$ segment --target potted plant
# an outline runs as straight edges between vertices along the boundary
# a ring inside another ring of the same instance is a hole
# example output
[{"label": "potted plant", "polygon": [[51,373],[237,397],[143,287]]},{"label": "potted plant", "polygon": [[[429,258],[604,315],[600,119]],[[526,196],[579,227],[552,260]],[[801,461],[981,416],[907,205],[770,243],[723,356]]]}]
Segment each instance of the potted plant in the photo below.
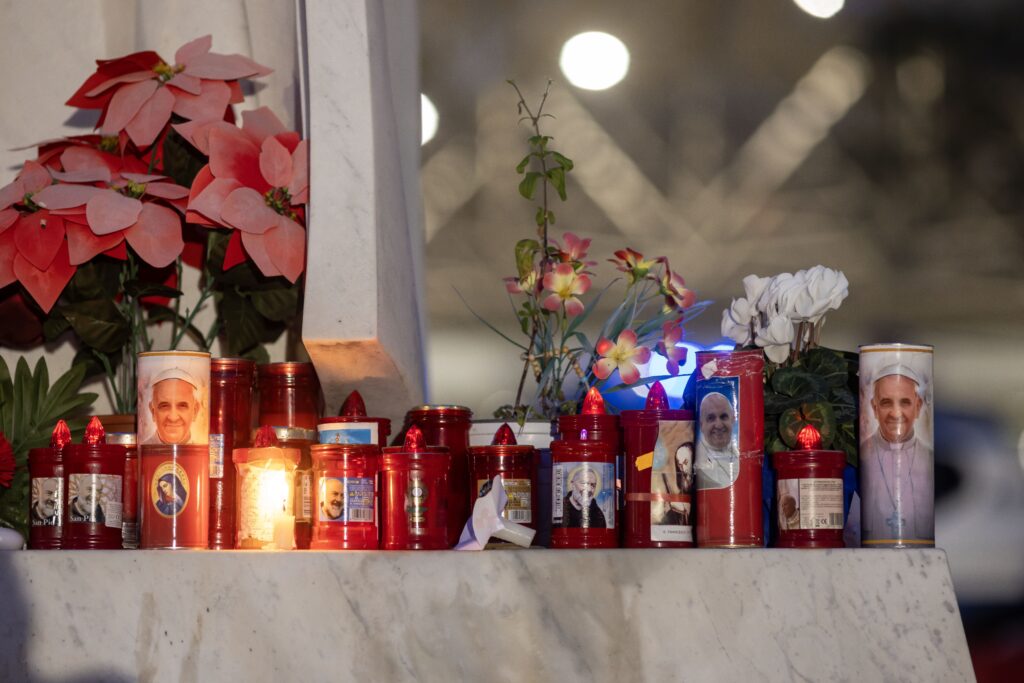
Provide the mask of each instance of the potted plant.
[{"label": "potted plant", "polygon": [[[186,345],[208,352],[219,338],[223,353],[269,360],[262,345],[276,339],[298,317],[305,245],[305,206],[308,196],[308,146],[266,107],[241,113],[241,126],[236,125],[232,105],[242,102],[240,80],[265,75],[270,70],[243,56],[211,53],[212,39],[208,35],[181,46],[170,63],[149,50],[98,63],[96,69],[66,103],[75,107],[101,110],[96,134],[39,143],[37,158],[27,161],[15,180],[0,190],[0,306],[12,308],[42,331],[20,343],[54,342],[70,331],[80,346],[74,363],[83,365],[88,376],[103,375],[115,411],[133,414],[135,407],[134,354],[154,348],[153,328],[163,327],[171,350]],[[199,301],[186,308],[181,301],[185,267],[199,269]],[[196,313],[210,305],[218,312],[206,330],[196,328]]]},{"label": "potted plant", "polygon": [[[528,151],[515,168],[520,177],[519,194],[536,205],[533,213],[537,236],[518,240],[514,250],[516,274],[504,280],[517,320],[517,331],[509,335],[477,316],[486,325],[519,350],[523,364],[514,402],[498,409],[494,415],[501,420],[556,422],[558,415],[575,413],[589,387],[597,387],[605,394],[676,376],[687,351],[678,345],[686,322],[701,312],[710,302],[698,302],[680,274],[672,269],[666,257],[648,258],[628,247],[617,251],[608,260],[620,273],[587,301],[583,298],[593,289],[596,261],[587,260],[591,241],[566,231],[559,239],[550,234],[557,217],[552,209],[553,198],[567,199],[566,179],[574,167],[573,161],[553,147],[553,139],[541,130],[551,84],[550,80],[537,106],[531,107],[515,82],[508,81],[517,93],[520,122],[529,126]],[[649,360],[653,350],[666,356],[669,375],[641,378],[639,368]],[[594,325],[593,313],[605,295],[622,298],[604,322]],[[535,392],[528,391],[527,379],[535,381]]]}]

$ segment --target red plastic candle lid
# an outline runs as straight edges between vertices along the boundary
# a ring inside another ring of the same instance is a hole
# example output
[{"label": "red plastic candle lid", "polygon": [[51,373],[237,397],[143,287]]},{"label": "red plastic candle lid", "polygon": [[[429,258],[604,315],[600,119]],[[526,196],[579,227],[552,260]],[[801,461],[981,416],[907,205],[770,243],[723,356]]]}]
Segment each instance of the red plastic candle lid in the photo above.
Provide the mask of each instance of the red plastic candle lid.
[{"label": "red plastic candle lid", "polygon": [[71,442],[71,435],[70,430],[65,420],[59,419],[55,426],[51,436],[50,447],[58,451],[62,449]]}]

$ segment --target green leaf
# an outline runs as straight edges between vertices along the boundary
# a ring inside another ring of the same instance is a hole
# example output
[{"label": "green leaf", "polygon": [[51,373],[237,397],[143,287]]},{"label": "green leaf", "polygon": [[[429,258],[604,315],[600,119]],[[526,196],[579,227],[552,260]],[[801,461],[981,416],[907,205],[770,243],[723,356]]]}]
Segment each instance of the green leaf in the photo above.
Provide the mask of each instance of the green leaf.
[{"label": "green leaf", "polygon": [[198,173],[206,163],[206,157],[183,139],[172,129],[165,139],[163,146],[163,174],[170,177],[178,184],[186,187],[190,187]]},{"label": "green leaf", "polygon": [[804,426],[811,424],[820,432],[823,448],[828,448],[834,439],[836,431],[835,416],[829,403],[822,401],[810,403],[804,403],[798,408],[792,408],[784,412],[779,419],[779,430],[781,438],[791,448],[797,447],[797,436]]},{"label": "green leaf", "polygon": [[285,322],[291,320],[296,314],[299,301],[299,287],[288,284],[280,285],[271,288],[252,291],[249,297],[256,311],[271,321]]},{"label": "green leaf", "polygon": [[120,291],[120,277],[124,267],[122,262],[106,258],[97,258],[78,267],[63,295],[66,300],[73,303],[101,299],[112,300]]},{"label": "green leaf", "polygon": [[531,154],[526,155],[516,167],[517,173],[522,174],[525,170],[529,164],[531,159],[535,155]]},{"label": "green leaf", "polygon": [[67,407],[78,394],[78,390],[86,376],[86,365],[78,364],[73,366],[58,379],[49,390],[45,397],[39,403],[38,410],[40,414],[41,421],[45,424],[62,417],[69,412]]},{"label": "green leaf", "polygon": [[253,348],[242,355],[243,358],[254,361],[257,364],[265,364],[270,362],[270,356],[266,349],[261,345]]},{"label": "green leaf", "polygon": [[537,182],[542,176],[541,172],[532,171],[527,173],[526,173],[518,188],[520,194],[527,199],[532,200]]},{"label": "green leaf", "polygon": [[127,343],[130,333],[130,327],[128,322],[117,308],[112,299],[105,298],[79,302],[61,306],[60,311],[67,319],[84,344],[101,351],[111,353],[119,350]]},{"label": "green leaf", "polygon": [[560,153],[555,151],[550,152],[551,155],[559,165],[562,168],[566,171],[570,171],[574,168],[574,164],[571,160]]},{"label": "green leaf", "polygon": [[556,190],[561,200],[565,201],[567,199],[566,186],[565,169],[561,167],[555,167],[547,171],[546,175]]},{"label": "green leaf", "polygon": [[44,355],[38,359],[34,372],[34,381],[36,392],[34,404],[38,407],[44,404],[49,387],[49,375]]},{"label": "green leaf", "polygon": [[44,338],[48,343],[56,340],[65,332],[72,328],[67,319],[57,311],[53,311],[43,323],[43,332]]},{"label": "green leaf", "polygon": [[147,282],[143,282],[133,279],[125,283],[124,288],[125,292],[129,295],[136,298],[150,296],[156,296],[174,299],[179,297],[183,294],[180,290],[162,284]]},{"label": "green leaf", "polygon": [[517,242],[515,248],[515,256],[518,275],[521,280],[526,278],[534,269],[534,261],[536,254],[540,249],[539,243],[533,239],[522,239]]},{"label": "green leaf", "polygon": [[799,368],[784,367],[779,369],[772,377],[771,384],[774,391],[787,396],[800,398],[804,400],[818,400],[827,397],[828,388],[824,381],[818,376]]},{"label": "green leaf", "polygon": [[578,316],[576,316],[570,324],[566,332],[566,336],[572,336],[576,331],[587,319],[590,315],[592,311],[596,309],[601,299],[604,295],[617,280],[613,280],[601,290],[585,308],[583,312]]},{"label": "green leaf", "polygon": [[84,369],[86,379],[102,375],[106,376],[106,368],[102,363],[98,356],[102,356],[106,358],[112,370],[118,366],[121,360],[121,353],[105,354],[89,347],[82,347],[76,353],[72,361],[72,366],[76,366],[81,365]]},{"label": "green leaf", "polygon": [[11,435],[13,431],[14,407],[14,400],[13,383],[7,362],[0,356],[0,430],[6,434]]},{"label": "green leaf", "polygon": [[476,313],[457,289],[453,287],[453,289],[473,316],[479,321],[501,337],[523,351],[527,351],[526,346],[512,339],[503,333],[482,317]]},{"label": "green leaf", "polygon": [[32,403],[36,394],[32,376],[27,362],[24,357],[19,357],[16,367],[13,386],[14,394],[15,412],[11,435],[12,446],[15,440],[22,439],[32,412]]},{"label": "green leaf", "polygon": [[260,316],[255,310],[247,299],[236,291],[230,289],[224,291],[219,308],[219,314],[223,321],[227,341],[228,353],[233,356],[239,356],[248,351],[260,343],[264,326]]},{"label": "green leaf", "polygon": [[829,349],[815,348],[808,352],[804,360],[804,364],[808,371],[816,375],[831,387],[844,387],[848,384],[847,364],[840,354]]},{"label": "green leaf", "polygon": [[764,404],[764,412],[766,416],[777,416],[791,408],[798,407],[802,399],[786,396],[770,390],[765,391]]}]

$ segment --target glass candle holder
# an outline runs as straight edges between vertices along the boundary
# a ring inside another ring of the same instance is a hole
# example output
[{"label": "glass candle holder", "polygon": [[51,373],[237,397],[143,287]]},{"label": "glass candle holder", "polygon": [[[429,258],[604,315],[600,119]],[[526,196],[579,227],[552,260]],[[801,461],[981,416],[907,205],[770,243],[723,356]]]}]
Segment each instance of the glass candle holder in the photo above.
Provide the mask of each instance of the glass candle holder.
[{"label": "glass candle holder", "polygon": [[377,483],[380,467],[380,448],[372,444],[320,444],[311,446],[315,491],[315,515],[311,548],[316,550],[333,549],[377,549],[379,544]]},{"label": "glass candle holder", "polygon": [[230,549],[234,547],[235,521],[235,468],[230,460],[234,449],[248,447],[251,443],[251,436],[253,416],[253,394],[255,387],[255,362],[239,358],[215,358],[211,360],[210,475],[209,548],[214,549]]},{"label": "glass candle holder", "polygon": [[295,545],[295,524],[294,507],[295,473],[300,460],[299,449],[274,446],[258,446],[233,450],[233,462],[236,468],[236,549],[293,549]]}]

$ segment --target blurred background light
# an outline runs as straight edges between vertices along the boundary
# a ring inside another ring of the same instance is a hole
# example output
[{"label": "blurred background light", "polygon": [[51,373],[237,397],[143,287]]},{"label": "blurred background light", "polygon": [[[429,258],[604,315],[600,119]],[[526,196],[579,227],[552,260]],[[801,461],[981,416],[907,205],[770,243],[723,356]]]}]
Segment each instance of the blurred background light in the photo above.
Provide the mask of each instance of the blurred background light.
[{"label": "blurred background light", "polygon": [[794,0],[795,4],[806,13],[817,18],[826,19],[832,17],[842,9],[844,5],[844,0]]},{"label": "blurred background light", "polygon": [[624,43],[616,37],[604,32],[587,32],[578,34],[566,41],[561,51],[560,66],[564,74],[572,84],[580,88],[590,90],[604,90],[616,85],[624,78],[629,69],[630,55]]},{"label": "blurred background light", "polygon": [[424,145],[432,139],[435,135],[438,127],[439,117],[436,107],[426,95],[421,93],[421,145]]}]

